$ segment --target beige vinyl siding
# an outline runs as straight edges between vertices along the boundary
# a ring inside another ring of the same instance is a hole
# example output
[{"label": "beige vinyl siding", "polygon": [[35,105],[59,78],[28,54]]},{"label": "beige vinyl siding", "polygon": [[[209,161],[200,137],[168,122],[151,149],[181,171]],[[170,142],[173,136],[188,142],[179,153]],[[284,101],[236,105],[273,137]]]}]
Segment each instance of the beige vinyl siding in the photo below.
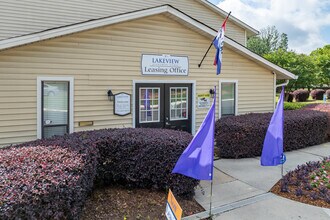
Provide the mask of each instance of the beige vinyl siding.
[{"label": "beige vinyl siding", "polygon": [[[25,0],[21,1],[3,0],[0,3],[0,18],[1,22],[0,29],[0,40],[42,31],[48,29],[54,28],[95,19],[111,16],[166,4],[169,4],[190,16],[215,29],[219,29],[223,21],[224,17],[204,6],[204,4],[197,0],[169,0],[165,1],[153,0],[132,0],[128,1],[118,0],[98,0],[94,1],[86,0],[46,0]],[[241,44],[245,45],[245,30],[230,21],[227,23],[227,30],[226,35]]]},{"label": "beige vinyl siding", "polygon": [[[117,127],[131,127],[133,123],[132,114],[123,117],[113,116],[113,102],[109,102],[106,93],[110,87],[114,93],[125,92],[133,95],[133,80],[192,80],[196,80],[197,93],[207,93],[209,89],[219,85],[219,79],[237,79],[239,84],[238,105],[239,114],[253,111],[264,112],[273,110],[273,75],[267,70],[225,47],[224,54],[222,75],[216,76],[213,64],[214,49],[211,50],[200,69],[197,66],[210,43],[210,40],[163,15],[159,15],[142,19],[88,31],[32,44],[0,52],[0,145],[36,139],[37,135],[36,127],[37,119],[37,76],[53,77],[70,76],[74,77],[74,123],[75,131]],[[188,76],[177,77],[159,76],[142,76],[140,72],[141,57],[142,53],[184,55],[189,56],[190,71]],[[196,108],[196,130],[206,114],[207,109],[200,109]],[[78,121],[94,121],[94,127],[78,127]]]}]

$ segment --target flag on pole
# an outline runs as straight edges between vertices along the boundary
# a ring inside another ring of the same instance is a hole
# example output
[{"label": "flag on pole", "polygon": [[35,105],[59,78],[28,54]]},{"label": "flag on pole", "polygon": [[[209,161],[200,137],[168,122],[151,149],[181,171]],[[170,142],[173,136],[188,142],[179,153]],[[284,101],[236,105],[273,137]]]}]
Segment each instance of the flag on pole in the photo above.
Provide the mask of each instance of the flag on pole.
[{"label": "flag on pole", "polygon": [[218,32],[218,33],[213,42],[213,46],[214,45],[216,49],[216,53],[214,61],[214,65],[218,66],[217,67],[217,75],[219,75],[221,73],[222,59],[223,46],[224,42],[225,35],[226,23],[230,14],[229,14],[225,20],[224,21],[221,27]]},{"label": "flag on pole", "polygon": [[264,142],[263,147],[261,158],[261,165],[264,166],[276,166],[285,162],[285,156],[283,153],[283,138],[284,116],[283,106],[284,98],[284,87],[283,85],[281,94],[276,108],[270,122],[266,135]]},{"label": "flag on pole", "polygon": [[172,172],[173,173],[179,173],[196,179],[203,180],[213,180],[213,169],[214,147],[214,138],[215,116],[215,102],[216,98],[214,93],[214,98],[213,103],[200,127],[196,134],[188,146],[182,154],[176,164]]}]

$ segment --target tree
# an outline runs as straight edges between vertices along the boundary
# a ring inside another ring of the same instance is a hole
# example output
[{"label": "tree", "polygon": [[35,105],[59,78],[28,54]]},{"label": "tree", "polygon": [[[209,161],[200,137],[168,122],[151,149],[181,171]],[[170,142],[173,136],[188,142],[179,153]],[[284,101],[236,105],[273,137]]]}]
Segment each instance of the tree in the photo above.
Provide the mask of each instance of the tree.
[{"label": "tree", "polygon": [[265,41],[263,41],[260,37],[256,36],[254,36],[250,38],[249,39],[247,42],[247,48],[254,52],[255,53],[261,56],[265,55],[266,54],[270,53],[270,49],[267,45]]},{"label": "tree", "polygon": [[260,35],[249,38],[247,42],[247,48],[283,68],[293,73],[298,76],[298,80],[291,80],[286,88],[287,91],[290,91],[302,88],[306,88],[309,90],[314,87],[319,86],[330,86],[330,45],[318,49],[312,52],[310,56],[303,54],[298,54],[293,51],[289,51],[288,46],[288,36],[284,33],[279,33],[275,26],[269,26],[260,30]]},{"label": "tree", "polygon": [[271,52],[276,51],[278,47],[279,41],[279,33],[275,26],[268,26],[268,27],[261,30],[261,38],[266,44],[270,51]]},{"label": "tree", "polygon": [[283,33],[280,35],[278,31],[275,26],[269,26],[266,28],[261,29],[260,34],[259,36],[255,36],[248,39],[247,43],[247,47],[254,52],[262,56],[280,49],[287,51],[288,49],[288,39],[287,34]]},{"label": "tree", "polygon": [[322,48],[319,48],[311,52],[311,55],[310,55],[313,60],[315,64],[319,69],[317,70],[319,70],[317,74],[317,81],[319,86],[330,86],[330,45],[327,45]]},{"label": "tree", "polygon": [[286,51],[282,49],[279,49],[276,51],[268,54],[263,57],[281,67],[293,73],[298,76],[298,80],[291,80],[286,88],[286,91],[291,91],[302,88],[302,89],[306,89],[310,90],[317,81],[317,69],[318,69],[313,60],[310,56],[303,54],[298,54],[293,51]]},{"label": "tree", "polygon": [[278,49],[282,49],[283,50],[288,51],[288,38],[287,34],[283,33],[282,32],[279,44]]}]

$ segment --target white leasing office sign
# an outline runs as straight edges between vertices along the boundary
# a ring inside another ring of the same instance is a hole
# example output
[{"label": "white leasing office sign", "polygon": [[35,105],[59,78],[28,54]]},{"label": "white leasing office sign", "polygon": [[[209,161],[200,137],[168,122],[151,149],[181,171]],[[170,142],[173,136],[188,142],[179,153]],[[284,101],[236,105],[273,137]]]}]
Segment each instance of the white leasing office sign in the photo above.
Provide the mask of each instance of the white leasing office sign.
[{"label": "white leasing office sign", "polygon": [[142,57],[142,61],[141,65],[142,71],[142,75],[161,75],[182,76],[187,76],[189,71],[189,66],[188,57],[184,56],[159,55],[153,55],[143,54]]}]

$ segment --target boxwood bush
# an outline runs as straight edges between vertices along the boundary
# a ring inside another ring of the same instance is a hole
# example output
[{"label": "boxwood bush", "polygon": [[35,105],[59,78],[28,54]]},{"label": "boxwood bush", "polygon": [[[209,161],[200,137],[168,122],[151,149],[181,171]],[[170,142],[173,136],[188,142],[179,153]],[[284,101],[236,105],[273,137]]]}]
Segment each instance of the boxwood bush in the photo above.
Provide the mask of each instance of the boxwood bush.
[{"label": "boxwood bush", "polygon": [[[216,123],[216,132],[215,139],[219,154],[218,156],[222,158],[243,158],[259,156],[261,155],[264,139],[272,114],[273,113],[253,113],[244,115],[226,117],[219,119]],[[322,112],[303,110],[294,110],[292,111],[285,111],[284,136],[284,150],[287,151],[295,150],[309,146],[320,144],[326,141],[328,123],[326,114]]]},{"label": "boxwood bush", "polygon": [[200,182],[182,175],[170,174],[177,160],[192,138],[190,134],[184,132],[160,129],[140,129],[108,129],[93,131],[80,132],[48,139],[34,141],[15,146],[8,147],[0,150],[0,219],[78,219],[87,196],[92,191],[93,187],[114,184],[118,184],[130,187],[156,188],[162,190],[170,188],[178,195],[189,197],[193,195],[195,186]]},{"label": "boxwood bush", "polygon": [[312,90],[311,93],[310,92],[312,98],[316,100],[323,100],[323,96],[325,92],[323,89],[314,89],[316,90]]},{"label": "boxwood bush", "polygon": [[297,102],[303,102],[307,101],[307,100],[309,97],[309,91],[301,89],[297,90],[293,92],[294,97]]}]

